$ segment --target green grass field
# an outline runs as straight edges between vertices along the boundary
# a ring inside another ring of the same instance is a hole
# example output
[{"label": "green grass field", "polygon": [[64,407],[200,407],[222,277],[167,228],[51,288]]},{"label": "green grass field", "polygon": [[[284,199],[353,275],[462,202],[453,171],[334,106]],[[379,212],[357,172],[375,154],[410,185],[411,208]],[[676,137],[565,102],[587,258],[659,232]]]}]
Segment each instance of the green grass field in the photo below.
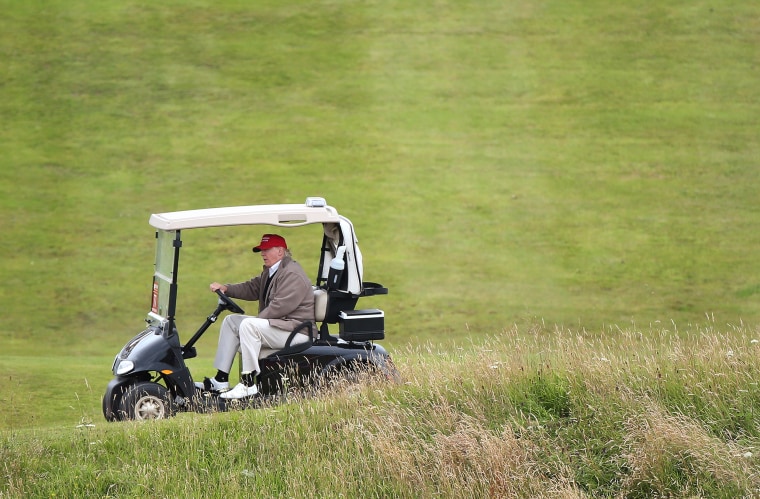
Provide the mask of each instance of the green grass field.
[{"label": "green grass field", "polygon": [[[141,328],[149,304],[154,248],[148,217],[155,212],[230,205],[302,202],[308,196],[322,196],[355,223],[365,262],[365,278],[386,284],[391,294],[365,301],[386,311],[386,345],[400,364],[435,361],[435,354],[419,359],[405,349],[432,344],[445,351],[505,333],[549,335],[557,328],[614,340],[616,330],[661,339],[703,329],[733,342],[737,330],[750,341],[760,325],[760,278],[755,271],[760,234],[760,166],[760,9],[750,2],[647,2],[345,1],[95,2],[84,0],[41,2],[0,1],[0,283],[0,427],[14,435],[66,432],[80,424],[104,425],[99,405],[114,354]],[[180,281],[179,332],[188,338],[215,305],[207,283],[248,279],[261,264],[248,250],[263,230],[246,228],[186,233]],[[317,232],[287,231],[296,258],[316,272]],[[216,327],[201,341],[193,372],[209,372],[216,341]],[[5,468],[7,493],[24,492]],[[758,400],[750,398],[744,407],[756,411]]]}]

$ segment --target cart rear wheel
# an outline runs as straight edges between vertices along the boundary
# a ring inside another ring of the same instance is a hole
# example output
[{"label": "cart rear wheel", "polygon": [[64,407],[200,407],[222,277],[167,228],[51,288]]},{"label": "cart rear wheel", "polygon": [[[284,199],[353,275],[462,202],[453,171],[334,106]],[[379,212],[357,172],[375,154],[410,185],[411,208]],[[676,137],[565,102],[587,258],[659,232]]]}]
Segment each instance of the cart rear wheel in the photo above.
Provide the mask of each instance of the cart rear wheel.
[{"label": "cart rear wheel", "polygon": [[120,419],[125,420],[150,420],[165,419],[169,417],[173,414],[173,406],[170,393],[164,386],[153,382],[139,382],[126,389],[121,399],[119,406],[119,411]]}]

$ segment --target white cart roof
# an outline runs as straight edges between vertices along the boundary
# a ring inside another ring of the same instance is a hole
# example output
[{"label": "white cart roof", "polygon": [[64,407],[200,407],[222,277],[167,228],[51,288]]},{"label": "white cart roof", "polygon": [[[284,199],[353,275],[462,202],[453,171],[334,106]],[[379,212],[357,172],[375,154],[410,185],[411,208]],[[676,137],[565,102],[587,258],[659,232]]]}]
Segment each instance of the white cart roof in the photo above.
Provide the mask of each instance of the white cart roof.
[{"label": "white cart roof", "polygon": [[319,206],[308,206],[304,204],[281,204],[277,205],[260,205],[203,209],[152,214],[149,221],[150,225],[160,230],[181,230],[185,229],[243,225],[256,225],[260,224],[287,227],[291,227],[317,223],[339,223],[341,219],[334,207],[325,205]]},{"label": "white cart roof", "polygon": [[363,286],[362,278],[363,270],[362,256],[352,223],[347,218],[340,216],[335,208],[328,206],[323,198],[307,198],[305,204],[257,205],[203,209],[152,214],[149,220],[150,225],[157,229],[168,231],[202,228],[243,225],[268,225],[284,227],[295,227],[320,223],[324,225],[324,233],[330,243],[330,248],[325,249],[324,261],[328,263],[322,267],[322,278],[327,279],[329,268],[329,260],[334,257],[340,244],[345,247],[346,270],[348,277],[345,291],[355,294],[361,293]]}]

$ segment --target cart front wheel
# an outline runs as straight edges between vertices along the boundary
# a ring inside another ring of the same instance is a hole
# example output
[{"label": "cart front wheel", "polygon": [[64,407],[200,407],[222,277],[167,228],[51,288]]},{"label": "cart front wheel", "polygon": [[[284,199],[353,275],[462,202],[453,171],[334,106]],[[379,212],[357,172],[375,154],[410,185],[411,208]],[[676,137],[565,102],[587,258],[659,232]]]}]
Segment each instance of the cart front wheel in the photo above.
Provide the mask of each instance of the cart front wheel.
[{"label": "cart front wheel", "polygon": [[119,405],[119,411],[122,420],[136,420],[138,421],[164,419],[170,417],[173,413],[173,406],[170,393],[164,386],[153,382],[139,382],[126,389]]}]

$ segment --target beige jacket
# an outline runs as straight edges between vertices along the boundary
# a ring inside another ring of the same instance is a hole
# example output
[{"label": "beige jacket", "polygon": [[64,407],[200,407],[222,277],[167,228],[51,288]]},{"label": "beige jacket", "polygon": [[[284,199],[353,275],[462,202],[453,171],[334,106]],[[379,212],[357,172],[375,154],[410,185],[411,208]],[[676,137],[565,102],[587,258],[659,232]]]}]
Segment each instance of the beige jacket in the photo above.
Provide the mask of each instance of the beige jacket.
[{"label": "beige jacket", "polygon": [[[259,311],[256,317],[269,319],[270,325],[288,331],[292,331],[301,323],[305,321],[311,321],[316,332],[313,288],[308,277],[300,264],[287,255],[281,261],[280,265],[271,282],[265,299],[262,299],[265,286],[268,275],[268,269],[264,267],[263,272],[248,281],[235,284],[227,284],[227,296],[252,301],[259,301]],[[304,329],[302,334],[308,334],[308,330]]]}]

